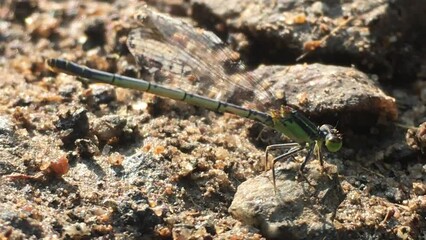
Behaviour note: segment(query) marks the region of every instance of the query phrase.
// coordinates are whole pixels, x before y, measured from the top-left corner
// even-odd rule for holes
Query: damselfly
[[[269,162],[268,157],[270,151],[278,149],[286,149],[285,153],[272,159],[272,171],[274,188],[276,188],[274,165],[277,161],[286,159],[307,148],[307,154],[299,169],[301,173],[314,151],[323,166],[323,161],[321,152],[323,144],[331,152],[337,152],[342,147],[342,138],[338,131],[330,125],[325,124],[319,127],[312,122],[300,112],[288,106],[282,105],[279,110],[273,110],[267,113],[228,102],[220,100],[207,96],[211,91],[203,91],[206,89],[216,89],[216,93],[223,91],[226,95],[237,88],[252,91],[257,99],[269,98],[273,94],[265,87],[259,87],[260,78],[252,74],[246,72],[245,65],[239,61],[239,55],[228,47],[215,35],[211,32],[195,28],[184,22],[144,7],[136,16],[142,26],[130,32],[127,44],[129,49],[141,66],[152,72],[167,73],[161,76],[166,79],[176,76],[183,78],[197,77],[201,85],[197,88],[203,90],[202,95],[189,92],[177,87],[172,87],[131,77],[123,76],[93,69],[68,61],[60,59],[47,59],[47,65],[51,70],[85,78],[90,81],[110,84],[126,88],[135,89],[163,97],[181,101],[197,106],[221,113],[230,113],[259,122],[290,138],[295,143],[276,144],[266,147],[266,168]],[[209,84],[208,88],[205,83]]]

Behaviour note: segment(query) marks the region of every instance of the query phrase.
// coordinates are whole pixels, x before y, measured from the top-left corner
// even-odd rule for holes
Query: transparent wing
[[[257,100],[258,102],[271,101],[273,95],[269,90],[270,85],[258,76],[248,71],[245,65],[240,61],[239,54],[228,47],[214,33],[196,28],[185,22],[154,11],[144,6],[136,16],[142,27],[134,30],[130,33],[128,40],[128,46],[140,66],[150,69],[169,79],[189,79],[192,84],[183,83],[179,87],[187,91],[194,91],[199,94],[222,100],[234,99],[234,103],[244,95],[244,100]]]
[[[195,81],[191,66],[187,64],[188,60],[175,49],[175,47],[161,40],[160,35],[149,28],[140,28],[131,31],[128,38],[128,46],[137,63],[145,70],[147,74],[144,78],[150,77],[152,78],[147,80],[152,80],[166,85],[180,88],[185,85],[185,91],[193,91],[197,89],[197,82]],[[189,80],[183,84],[182,80]]]

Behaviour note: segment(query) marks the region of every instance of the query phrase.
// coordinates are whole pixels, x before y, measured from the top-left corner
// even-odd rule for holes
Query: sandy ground
[[[240,184],[263,173],[265,143],[258,138],[261,127],[248,120],[226,114],[218,114],[184,104],[135,91],[103,85],[87,85],[78,81],[75,77],[50,72],[43,63],[47,58],[62,57],[102,70],[138,77],[138,68],[125,44],[128,32],[137,25],[132,17],[139,1],[104,2],[45,1],[2,1],[0,11],[0,74],[2,78],[0,92],[0,239],[7,239],[115,239],[263,239],[264,235],[258,226],[247,225],[230,215],[228,209]],[[409,136],[410,149],[405,142],[406,127],[418,126],[425,118],[425,85],[420,71],[418,79],[406,83],[403,88],[387,83],[386,92],[396,99],[399,113],[398,125],[373,126],[360,132],[348,130],[343,132],[346,138],[344,150],[325,161],[337,165],[339,182],[345,196],[335,214],[333,225],[341,239],[420,239],[426,235],[426,166],[420,150],[423,143],[418,129],[412,129]],[[190,3],[166,1],[156,4],[163,10],[183,16]],[[294,161],[300,165],[303,154]]]

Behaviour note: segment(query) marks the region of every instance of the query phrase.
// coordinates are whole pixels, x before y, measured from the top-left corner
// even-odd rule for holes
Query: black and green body
[[[341,136],[336,129],[329,125],[323,125],[319,127],[312,122],[300,112],[284,105],[280,110],[274,110],[269,114],[240,106],[226,102],[216,100],[195,94],[189,93],[180,89],[176,89],[143,80],[97,70],[68,61],[60,59],[49,59],[45,62],[52,71],[65,73],[76,76],[85,78],[91,81],[115,85],[121,87],[139,90],[163,97],[185,102],[189,104],[197,106],[221,113],[230,113],[259,122],[285,135],[296,143],[269,145],[266,151],[268,157],[268,151],[279,148],[289,148],[288,152],[273,159],[273,164],[277,161],[288,157],[304,149],[308,149],[308,153],[303,164],[300,166],[302,170],[315,148],[322,164],[321,149],[323,143],[329,151],[334,152],[338,151],[342,145],[342,141]],[[275,186],[275,173],[273,170],[274,181]]]

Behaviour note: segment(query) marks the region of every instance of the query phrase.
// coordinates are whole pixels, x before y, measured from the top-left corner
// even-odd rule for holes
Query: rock
[[[9,232],[8,237],[15,239],[22,239],[26,236],[33,236],[33,238],[42,238],[43,234],[43,230],[41,225],[38,220],[31,217],[29,213],[23,212],[22,210],[13,208],[10,204],[5,205],[0,207],[0,221],[3,226],[7,226],[9,230],[10,229],[19,229],[19,231],[15,230]],[[2,232],[8,232],[8,230],[2,230]]]
[[[59,91],[59,95],[66,99],[71,99],[73,94],[74,92],[75,94],[77,87],[71,84],[65,84],[67,85],[63,85],[57,90]]]
[[[400,80],[414,80],[420,69],[420,63],[421,57],[416,52],[421,46],[421,37],[425,32],[426,19],[424,13],[426,5],[421,2],[409,4],[402,0],[386,2],[355,0],[341,2],[337,1],[324,3],[296,1],[260,1],[226,0],[213,1],[207,0],[192,0],[192,17],[203,25],[208,25],[214,30],[219,24],[226,25],[221,29],[227,29],[231,32],[243,32],[253,40],[249,50],[257,59],[266,59],[282,63],[293,62],[304,53],[309,52],[302,60],[311,62],[319,61],[342,65],[349,65],[354,64],[364,71],[378,73],[381,80],[395,79]],[[308,46],[317,41],[321,42],[324,38],[325,40],[311,51]]]
[[[89,95],[87,95],[87,100],[88,104],[92,106],[96,106],[100,104],[107,104],[117,99],[114,86],[103,84],[93,84],[89,86],[90,90],[91,90]]]
[[[398,115],[398,111],[394,98],[387,95],[381,90],[379,84],[367,75],[353,68],[319,64],[300,64],[286,67],[282,66],[261,66],[253,72],[265,81],[260,83],[258,89],[262,90],[262,85],[271,85],[269,91],[273,94],[284,96],[283,101],[278,102],[273,99],[258,99],[267,105],[273,105],[275,109],[282,104],[287,104],[295,106],[312,117],[335,121],[338,115],[339,125],[354,126],[369,126],[388,121],[393,121],[397,119]]]
[[[39,5],[38,1],[30,0],[24,0],[20,1],[15,1],[11,2],[11,7],[10,5],[11,13],[13,13],[13,19],[22,22],[33,13],[38,10],[39,6],[37,5]]]
[[[277,191],[274,195],[274,188],[271,173],[269,172],[248,180],[240,185],[237,190],[234,200],[229,208],[229,212],[236,218],[246,224],[259,228],[262,234],[269,239],[335,239],[337,232],[333,224],[333,219],[336,211],[339,205],[344,199],[344,195],[339,183],[335,170],[331,173],[322,173],[319,164],[315,162],[307,164],[307,171],[304,178],[296,179],[299,164],[291,163],[282,164],[286,167],[277,171]],[[331,170],[327,168],[326,172]]]
[[[87,110],[83,108],[77,109],[69,109],[60,113],[59,115],[59,119],[54,122],[55,127],[60,133],[60,137],[65,146],[73,145],[76,139],[85,137],[89,131],[89,123],[87,115]]]
[[[100,151],[98,147],[98,143],[97,143],[90,139],[78,139],[75,141],[76,149],[78,155],[84,158],[91,158],[91,157],[100,155]]]
[[[87,23],[86,24],[86,28],[84,32],[87,37],[87,41],[84,43],[84,47],[87,51],[87,49],[91,49],[98,46],[103,46],[106,42],[106,37],[107,39],[106,33],[106,29],[105,24],[103,20],[98,18],[94,18],[96,19],[88,19]]]
[[[408,129],[406,135],[406,142],[409,147],[414,150],[419,151],[423,154],[425,154],[426,152],[426,122],[422,122],[418,127]]]
[[[93,125],[93,131],[100,141],[106,141],[104,142],[110,141],[115,138],[116,139],[120,139],[120,138],[125,132],[125,128],[127,124],[127,119],[124,118],[118,115],[107,115],[100,118],[94,120]]]
[[[1,115],[0,118],[0,146],[3,147],[13,146],[15,141],[14,136],[14,132],[16,127],[14,123],[12,122],[10,118],[4,115]]]

